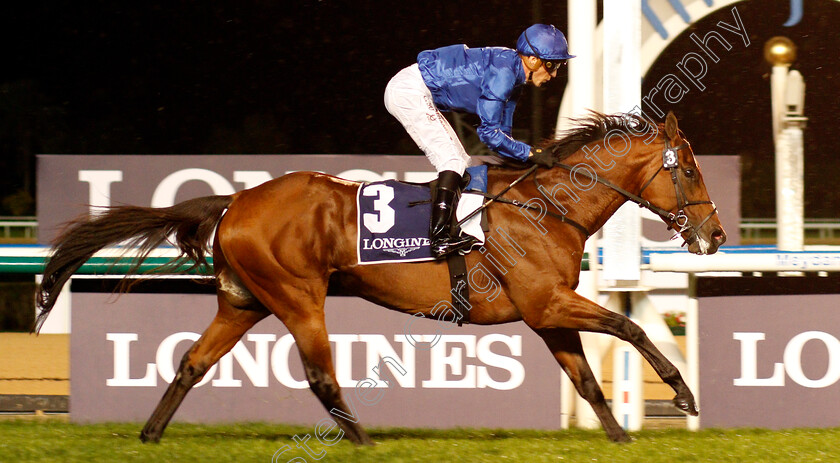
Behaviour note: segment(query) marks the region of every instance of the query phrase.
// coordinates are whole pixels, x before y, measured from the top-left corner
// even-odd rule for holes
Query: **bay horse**
[[[253,325],[271,314],[279,318],[295,339],[310,387],[327,411],[336,409],[351,418],[336,378],[325,322],[324,305],[329,285],[401,313],[431,317],[438,302],[449,300],[450,284],[447,265],[439,261],[381,265],[359,265],[356,252],[357,220],[356,192],[362,184],[315,172],[296,172],[231,195],[195,198],[167,208],[120,206],[73,221],[55,241],[38,293],[39,314],[36,329],[42,324],[67,280],[88,259],[105,246],[128,245],[144,256],[156,247],[171,241],[182,253],[171,263],[173,271],[187,272],[181,263],[191,261],[193,266],[205,265],[212,235],[212,264],[219,311],[207,329],[183,356],[175,377],[141,432],[141,440],[156,442],[190,389]],[[503,231],[523,247],[516,271],[503,272],[483,253],[466,254],[468,269],[482,264],[501,285],[501,294],[493,297],[473,291],[469,321],[482,326],[523,321],[542,338],[579,393],[591,404],[610,440],[629,441],[629,436],[616,422],[584,356],[579,331],[606,333],[633,344],[675,393],[674,404],[687,414],[698,415],[695,399],[676,368],[660,352],[636,323],[575,293],[586,242],[627,199],[657,212],[687,243],[689,252],[712,255],[726,239],[691,149],[671,112],[663,124],[654,124],[638,116],[591,114],[563,137],[546,143],[558,164],[551,168],[496,166],[488,173],[488,195],[506,192],[485,210],[491,227],[488,240]],[[356,445],[373,443],[361,424],[336,415],[339,426]],[[535,210],[538,203],[562,211]],[[542,213],[541,228],[532,222]]]

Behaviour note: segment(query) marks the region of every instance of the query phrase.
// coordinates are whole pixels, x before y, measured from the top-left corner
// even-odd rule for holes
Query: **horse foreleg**
[[[579,333],[570,329],[544,329],[537,332],[542,338],[558,362],[562,367],[581,396],[590,404],[601,423],[609,439],[615,442],[629,442],[630,438],[617,422],[610,409],[585,357]]]
[[[175,377],[142,430],[139,438],[144,442],[158,442],[169,422],[191,388],[201,380],[209,368],[231,349],[246,331],[268,315],[268,311],[247,311],[234,308],[220,297],[218,313],[207,329],[185,354],[182,359]]]
[[[548,309],[528,321],[533,330],[558,327],[609,334],[633,345],[649,363],[663,381],[674,389],[676,395],[673,401],[676,407],[684,412],[694,416],[699,414],[694,397],[678,370],[659,350],[650,340],[641,327],[623,315],[612,312],[566,288],[561,290],[560,298]]]
[[[678,409],[692,416],[697,416],[699,412],[694,396],[683,379],[679,371],[659,350],[650,340],[642,328],[625,316],[608,311],[614,318],[607,324],[608,328],[606,332],[632,344],[652,366],[664,383],[668,384],[676,393],[673,402]]]

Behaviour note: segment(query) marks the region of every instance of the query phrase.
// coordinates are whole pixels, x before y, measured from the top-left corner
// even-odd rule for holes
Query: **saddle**
[[[357,192],[358,226],[357,256],[359,265],[402,262],[414,262],[434,260],[430,247],[428,232],[431,213],[432,194],[435,181],[422,184],[390,180],[363,184]],[[483,244],[485,232],[489,230],[484,213],[463,221],[462,230],[457,230],[458,220],[469,216],[484,203],[487,186],[487,165],[467,168],[464,191],[453,219],[453,233],[464,232],[475,238],[476,244]],[[453,321],[460,325],[469,321],[469,295],[466,264],[463,254],[453,253],[446,258],[449,267],[452,299],[457,315]],[[473,190],[479,194],[471,194]]]

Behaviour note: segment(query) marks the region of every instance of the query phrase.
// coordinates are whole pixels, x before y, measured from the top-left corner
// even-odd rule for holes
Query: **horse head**
[[[577,193],[588,192],[598,183],[602,187],[596,194],[602,198],[603,209],[597,207],[585,212],[600,218],[583,217],[581,221],[592,233],[606,221],[625,200],[630,200],[660,216],[667,226],[683,238],[690,252],[697,254],[713,254],[726,241],[726,235],[717,215],[717,211],[707,192],[700,169],[690,145],[678,127],[677,118],[669,111],[665,123],[656,125],[642,117],[632,114],[608,115],[592,112],[589,117],[576,120],[577,125],[559,139],[547,142],[543,147],[553,152],[555,167],[542,175],[560,185],[567,180],[578,187],[576,192],[570,195],[575,202],[581,201]],[[590,204],[600,204],[596,197]],[[609,191],[609,197],[602,196]]]
[[[639,195],[655,207],[649,208],[662,217],[667,226],[680,235],[688,246],[688,251],[697,254],[714,254],[726,240],[726,234],[718,217],[715,205],[711,200],[707,191],[700,168],[689,143],[680,129],[675,115],[669,111],[664,124],[658,127],[659,136],[654,143],[654,148],[648,152],[648,163],[640,173],[647,176]]]

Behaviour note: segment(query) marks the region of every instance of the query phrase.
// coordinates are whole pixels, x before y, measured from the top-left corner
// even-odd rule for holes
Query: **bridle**
[[[671,147],[669,137],[665,136],[665,141],[662,153],[662,164],[649,180],[644,184],[639,193],[640,198],[643,192],[652,182],[657,175],[664,169],[669,171],[674,188],[677,201],[677,215],[660,209],[658,211],[648,202],[648,208],[667,221],[669,229],[676,231],[673,240],[687,230],[691,231],[689,237],[685,239],[683,245],[689,245],[697,241],[699,237],[698,231],[718,212],[713,201],[689,201],[685,192],[681,181],[678,175],[679,167],[679,151],[688,147],[687,142],[675,147]],[[696,226],[690,223],[684,211],[689,206],[704,205],[706,204],[713,205],[713,210]]]
[[[683,246],[692,244],[698,240],[700,228],[718,212],[716,207],[696,226],[691,224],[685,212],[686,207],[709,204],[714,206],[713,201],[689,201],[686,195],[681,181],[678,175],[679,167],[679,151],[688,148],[688,144],[684,143],[675,147],[671,146],[669,137],[665,136],[665,141],[662,153],[662,164],[656,172],[645,183],[638,194],[634,194],[607,180],[597,176],[593,177],[586,171],[579,169],[573,172],[577,174],[582,174],[591,180],[603,184],[624,196],[629,200],[655,213],[665,221],[669,228],[676,232],[672,239],[682,236],[683,232],[690,230],[689,237],[684,239]],[[676,214],[655,205],[640,196],[663,169],[669,171],[674,186],[678,210]],[[572,172],[574,167],[561,163],[555,163],[555,167],[560,167]],[[546,195],[545,188],[538,188],[542,195],[551,201]],[[535,175],[534,180],[538,187],[539,183]]]

